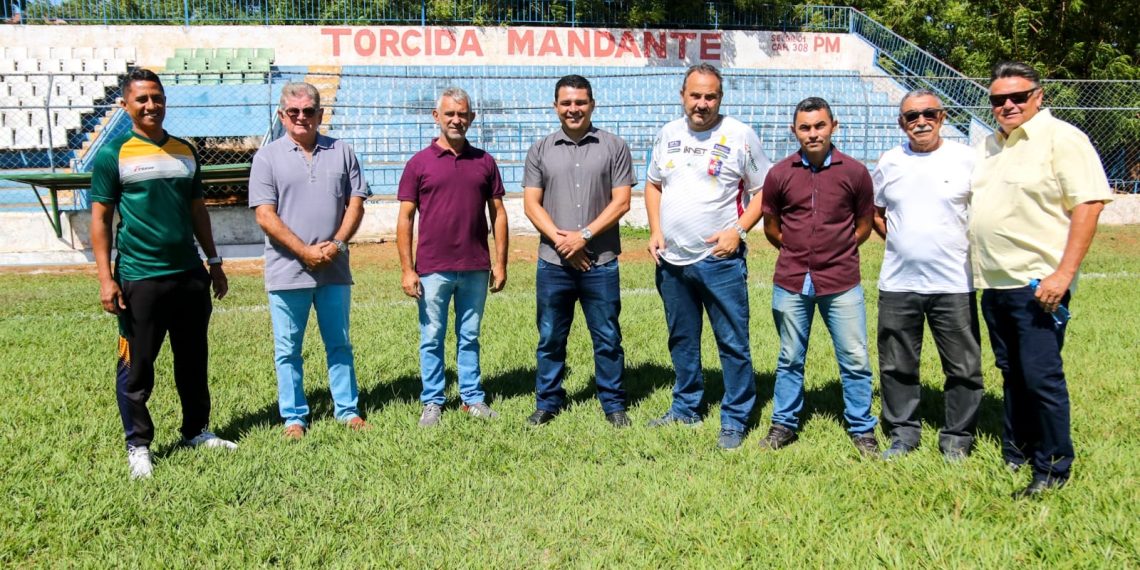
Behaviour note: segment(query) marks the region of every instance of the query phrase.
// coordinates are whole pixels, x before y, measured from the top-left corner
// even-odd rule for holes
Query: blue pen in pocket
[[[1055,328],[1059,328],[1068,322],[1071,317],[1069,310],[1064,305],[1058,304],[1057,309],[1050,313],[1050,315],[1054,322]],[[1040,279],[1033,279],[1029,282],[1029,286],[1035,290],[1040,286]]]

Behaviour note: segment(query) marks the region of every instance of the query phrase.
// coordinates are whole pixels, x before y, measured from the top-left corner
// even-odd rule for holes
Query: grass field
[[[0,565],[110,567],[627,567],[848,567],[853,568],[1140,567],[1140,383],[1140,297],[1140,227],[1102,228],[1084,269],[1065,350],[1078,458],[1069,487],[1040,501],[1014,502],[1008,496],[1029,478],[1003,469],[999,451],[1001,388],[987,341],[983,342],[986,388],[977,452],[961,466],[944,464],[935,442],[941,407],[939,365],[929,337],[923,360],[925,428],[921,450],[895,463],[859,460],[844,431],[837,370],[825,330],[818,321],[808,358],[806,420],[798,443],[777,453],[762,453],[755,444],[768,427],[777,341],[769,310],[774,252],[755,236],[749,257],[752,347],[760,396],[755,429],[740,452],[717,451],[719,366],[710,332],[706,330],[704,357],[711,419],[698,429],[647,429],[643,423],[668,409],[672,376],[661,302],[653,287],[653,267],[643,253],[644,235],[625,237],[622,317],[633,428],[618,431],[605,424],[591,385],[592,356],[580,313],[571,338],[568,388],[573,405],[553,423],[535,430],[523,425],[534,404],[534,239],[515,239],[507,289],[489,298],[482,335],[484,384],[501,419],[486,424],[459,414],[453,384],[441,428],[420,430],[416,310],[400,291],[393,244],[354,246],[353,336],[364,411],[375,429],[353,434],[332,420],[320,341],[313,322],[305,347],[308,394],[314,409],[314,427],[301,443],[283,442],[277,408],[269,322],[259,265],[230,263],[231,295],[216,305],[210,333],[214,431],[241,444],[237,452],[175,448],[179,409],[165,350],[151,409],[157,423],[155,477],[129,482],[113,388],[115,325],[97,306],[97,284],[91,268],[0,273],[0,456],[5,507],[0,513]],[[875,238],[864,247],[863,270],[870,324],[876,316],[874,288],[883,247]]]

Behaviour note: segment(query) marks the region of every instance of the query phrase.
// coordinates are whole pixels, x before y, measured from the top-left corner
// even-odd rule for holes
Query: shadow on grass
[[[804,397],[804,408],[801,414],[801,426],[817,415],[828,415],[842,420],[845,408],[843,398],[841,380],[834,379],[821,388],[813,388],[806,391]],[[1003,405],[1001,399],[987,393],[983,395],[979,410],[979,419],[976,431],[976,437],[988,436],[1000,440],[1002,425]],[[921,388],[920,403],[916,414],[920,421],[939,431],[945,424],[944,399],[942,390],[929,387],[924,384]]]

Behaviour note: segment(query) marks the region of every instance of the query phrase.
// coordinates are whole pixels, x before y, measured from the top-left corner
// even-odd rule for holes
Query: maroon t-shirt
[[[762,211],[765,216],[776,215],[780,217],[783,244],[775,268],[773,281],[777,286],[796,293],[802,290],[806,274],[810,271],[816,295],[829,295],[847,291],[860,283],[859,257],[854,224],[856,218],[874,216],[873,183],[867,168],[855,159],[833,148],[829,163],[816,171],[804,164],[801,154],[797,152],[782,160],[768,171],[762,190]]]
[[[505,192],[497,165],[491,154],[467,144],[458,156],[433,141],[431,145],[415,154],[406,165],[398,186],[398,200],[416,202],[419,215],[419,230],[415,269],[419,275],[445,271],[489,270],[488,225],[486,213],[488,202],[495,197],[501,197]]]

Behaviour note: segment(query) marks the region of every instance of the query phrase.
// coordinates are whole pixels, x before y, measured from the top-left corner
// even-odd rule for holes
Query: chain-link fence
[[[682,114],[677,95],[681,69],[577,68],[534,67],[484,68],[478,74],[455,67],[345,68],[339,74],[313,75],[283,67],[271,73],[224,79],[183,72],[162,75],[168,96],[166,131],[196,143],[203,164],[248,163],[260,145],[276,136],[274,118],[281,84],[305,78],[322,88],[328,133],[351,143],[360,157],[370,184],[377,194],[394,194],[404,162],[439,134],[430,114],[439,91],[452,84],[470,92],[478,115],[468,135],[472,143],[496,155],[509,190],[519,190],[526,150],[536,140],[558,127],[550,102],[554,79],[566,73],[579,72],[592,80],[598,105],[594,123],[627,139],[641,170],[660,125]],[[975,88],[985,83],[958,78],[923,80],[832,71],[729,70],[725,70],[724,112],[756,128],[769,155],[778,159],[798,148],[789,128],[795,103],[807,96],[823,96],[831,102],[841,125],[834,142],[845,151],[872,165],[881,153],[905,140],[896,123],[898,101],[904,92],[917,86],[955,87],[949,82],[971,82]],[[118,104],[118,76],[104,74],[6,73],[0,92],[0,171],[89,172],[99,148],[130,128],[130,121]],[[1140,90],[1136,82],[1046,82],[1046,100],[1057,116],[1083,129],[1099,150],[1107,172],[1117,192],[1140,192]],[[993,126],[992,112],[985,101],[956,102],[946,99],[949,119],[943,134],[948,139],[974,143]],[[0,188],[0,209],[38,209],[37,197],[28,189],[14,184]],[[209,189],[212,202],[243,203],[245,196],[243,186]],[[61,195],[63,208],[86,208],[84,192]]]

